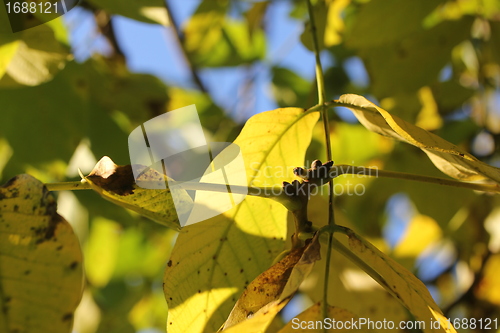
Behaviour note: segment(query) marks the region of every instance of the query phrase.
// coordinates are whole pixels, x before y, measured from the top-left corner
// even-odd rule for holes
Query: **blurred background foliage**
[[[135,2],[84,0],[66,16],[18,33],[11,34],[5,11],[0,8],[0,176],[2,183],[17,174],[27,172],[45,182],[78,180],[78,167],[86,174],[104,154],[120,164],[128,164],[127,136],[137,125],[166,111],[195,103],[208,136],[214,141],[233,141],[246,119],[259,112],[285,106],[312,107],[316,102],[312,42],[307,23],[306,1],[154,0]],[[347,92],[364,95],[385,109],[464,148],[485,162],[500,167],[500,3],[496,0],[316,0],[314,6],[318,25],[328,100]],[[345,176],[336,181],[336,209],[341,222],[352,226],[424,280],[447,317],[492,318],[500,317],[500,210],[497,197],[459,189],[385,179]],[[73,225],[84,247],[87,286],[75,320],[75,332],[164,332],[167,310],[161,286],[164,267],[177,234],[101,199],[97,194],[83,192],[57,194],[61,213]],[[347,110],[331,111],[331,134],[334,162],[442,177],[419,149],[368,133]],[[334,255],[335,286],[330,289],[350,291],[333,300],[364,299],[351,306],[363,308],[356,314],[383,318],[389,310],[404,318],[405,314],[370,288],[367,281],[349,274],[354,269]],[[286,320],[320,298],[317,287],[325,265],[317,265],[303,291],[282,315]],[[317,126],[304,165],[325,157],[321,125]],[[311,203],[310,218],[316,225],[326,224],[324,198],[319,196]],[[154,40],[142,28],[160,30],[164,38]],[[26,28],[38,24],[36,16],[24,17]],[[143,51],[142,39],[151,44]],[[351,195],[356,188],[362,195]]]

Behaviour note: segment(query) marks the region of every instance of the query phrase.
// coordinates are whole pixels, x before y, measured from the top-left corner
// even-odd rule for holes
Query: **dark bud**
[[[293,169],[294,176],[295,175],[304,179],[307,179],[307,170],[304,169],[300,167],[297,167]]]
[[[316,160],[314,161],[313,161],[311,165],[311,169],[316,169],[321,166],[322,166],[322,162],[320,160]]]
[[[329,170],[330,170],[334,163],[333,161],[329,161],[323,164],[324,168],[325,167]]]

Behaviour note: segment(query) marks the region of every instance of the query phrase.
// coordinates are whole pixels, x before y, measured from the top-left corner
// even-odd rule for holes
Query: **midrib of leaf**
[[[286,133],[299,121],[306,115],[312,113],[305,111],[298,116],[293,122],[288,125],[282,133],[277,135],[277,139],[273,143],[271,147],[266,151],[264,157],[261,159],[260,164],[267,160],[271,151],[272,151],[281,140]],[[223,237],[227,237],[229,231],[234,224],[229,224],[223,233]],[[235,212],[232,216],[234,219],[238,214],[243,204],[247,203],[243,203],[238,205]],[[214,264],[211,267],[210,282],[212,282],[215,270],[214,269],[216,265],[214,260]],[[258,227],[260,232],[259,223],[255,219],[252,214],[252,218],[254,222],[254,225]],[[217,247],[216,255],[218,256],[223,246],[221,245]],[[255,255],[254,249],[250,246],[247,248],[251,249],[253,254]],[[208,306],[208,297],[206,297],[207,304]],[[244,264],[238,260],[240,259],[237,258],[239,263]],[[257,174],[257,172],[254,172],[253,175]],[[252,185],[251,181],[248,185]],[[249,244],[248,243],[247,239],[244,240]]]
[[[267,159],[270,153],[274,148],[281,140],[283,136],[287,133],[289,129],[305,116],[313,112],[319,112],[319,110],[304,110],[304,112],[299,115],[291,124],[286,127],[285,126],[285,131],[283,131],[280,135],[279,133],[276,141],[274,141],[274,142],[269,150],[267,150],[265,156],[260,162],[261,163]],[[253,185],[251,181],[249,185]],[[254,172],[253,175],[254,175],[258,172]],[[236,211],[235,216],[237,213]]]
[[[254,261],[251,266],[256,266],[260,269],[264,269],[263,266],[262,256],[269,257],[268,250],[275,252],[276,248],[270,247],[269,241],[264,241],[260,243],[259,251],[250,243],[248,237],[234,238],[231,242],[228,238],[234,227],[241,225],[241,220],[239,224],[231,222],[226,226],[222,226],[217,233],[217,238],[225,238],[227,243],[227,244],[220,243],[212,247],[210,243],[205,244],[203,247],[196,247],[196,250],[183,254],[182,247],[177,251],[175,255],[177,259],[181,259],[182,256],[187,257],[191,256],[196,257],[200,251],[210,246],[213,252],[208,253],[209,257],[213,255],[219,258],[229,255],[229,253],[237,253],[236,245],[239,248],[238,242],[243,242],[244,238],[244,246],[240,247],[244,249],[244,259],[243,255],[232,255],[231,258],[234,262],[234,266],[245,268],[247,264],[246,255],[251,256]],[[259,154],[257,161],[252,159],[252,163],[258,162],[261,167],[256,170],[261,170],[267,160],[270,158],[273,151],[276,156],[275,158],[286,161],[284,153],[285,149],[276,150],[277,146],[290,131],[306,116],[315,111],[307,111],[303,109],[300,113],[296,107],[293,116],[286,112],[286,108],[284,109],[277,109],[283,111],[283,117],[288,117],[278,124],[281,127],[278,128],[279,132],[273,135],[273,139],[266,143],[265,150],[251,150],[248,154]],[[212,270],[205,274],[206,280],[202,281],[200,280],[195,283],[203,283],[205,289],[208,282],[209,289],[207,289],[200,296],[204,298],[203,304],[205,309],[210,309],[214,311],[208,318],[221,315],[220,309],[213,307],[215,306],[211,302],[218,289],[209,288],[210,286],[214,286],[218,283],[223,282],[239,281],[239,277],[235,278],[234,271],[231,275],[231,269],[223,269],[229,274],[226,276],[219,277],[220,273],[219,270],[216,275],[216,268],[225,266],[217,259],[211,263],[207,262],[207,253],[205,250],[205,255],[202,254],[199,258],[206,261],[200,265],[206,265],[202,267]],[[235,207],[233,211],[224,215],[231,220],[236,220],[242,214],[242,210],[244,209],[249,211],[248,221],[252,228],[252,234],[258,236],[259,234],[264,235],[270,231],[262,231],[260,221],[255,214],[251,214],[251,208],[255,209],[255,204],[256,200],[263,200],[263,198],[248,198],[252,200],[251,204],[246,200],[236,207]],[[185,295],[179,300],[179,298],[175,301],[177,305],[176,307],[181,306],[179,314],[183,317],[189,316],[190,311],[193,315],[193,319],[198,318],[205,315],[196,309],[190,310],[185,302],[187,299],[182,298],[192,295],[193,291],[196,287],[190,286],[181,293]],[[182,280],[182,276],[189,276],[192,274],[196,274],[199,266],[193,265],[190,270],[191,272],[187,274],[184,272],[179,279],[174,274],[175,280],[170,280],[167,292],[172,292],[174,286],[170,283]],[[270,226],[269,230],[280,230],[279,226],[274,214],[267,215],[270,219],[265,222]],[[272,118],[269,118],[269,121],[260,121],[260,119],[255,119],[259,121],[251,123],[258,129],[261,123],[269,125],[272,124]],[[245,269],[244,278],[248,278],[250,283],[250,279],[254,274],[255,268],[251,268],[251,272]],[[254,171],[255,169],[250,167],[248,163],[246,165],[248,174],[253,177],[260,171]],[[310,131],[305,131],[304,136],[301,140],[305,145],[310,139],[311,133],[306,133]],[[199,320],[196,320],[197,324],[191,320],[190,327],[182,326],[177,329],[194,329],[193,324],[199,326]],[[242,138],[241,140],[247,140],[251,141],[253,136],[252,130],[248,129],[247,136]],[[265,208],[274,210],[277,208],[282,208],[279,203],[273,202],[271,204],[273,208]],[[198,229],[195,236],[199,238],[203,231]],[[293,135],[289,135],[288,140],[300,139]],[[272,126],[270,126],[270,134],[273,134]],[[263,135],[255,135],[256,140]],[[223,246],[227,246],[226,250],[222,252]],[[176,318],[171,318],[174,322],[178,320],[177,318]],[[302,134],[300,130],[304,130],[303,128],[299,128],[299,133]],[[171,296],[176,297],[175,293],[171,293]],[[238,139],[236,139],[234,143],[238,143]],[[283,214],[283,212],[277,212],[277,214]],[[308,126],[312,128],[312,125],[303,125]],[[186,247],[190,242],[186,242]],[[272,231],[271,235],[276,232]],[[198,279],[194,278],[195,282]]]

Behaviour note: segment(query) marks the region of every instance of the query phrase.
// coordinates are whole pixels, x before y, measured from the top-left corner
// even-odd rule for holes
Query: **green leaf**
[[[307,99],[310,95],[312,84],[308,81],[294,72],[286,68],[282,67],[272,66],[272,90],[278,105],[283,107],[289,105],[305,106],[313,103],[307,103]]]
[[[238,332],[247,331],[245,328],[252,327],[255,331],[257,328],[255,323],[250,324],[245,322],[250,317],[266,314],[270,306],[279,306],[283,308],[295,293],[303,281],[311,271],[315,262],[320,259],[320,255],[319,232],[315,236],[307,241],[305,246],[291,250],[289,254],[261,274],[248,285],[236,303],[227,320],[224,325],[223,330]],[[273,318],[267,314],[267,321],[260,322],[260,331],[264,332],[270,324]]]
[[[445,65],[451,61],[451,50],[461,42],[470,38],[470,31],[473,21],[469,16],[457,21],[446,21],[426,30],[419,30],[407,38],[375,46],[360,46],[359,55],[363,60],[370,77],[372,84],[373,93],[379,98],[395,95],[399,93],[414,92],[423,86],[430,84],[437,81],[439,73]],[[379,29],[372,29],[372,31],[379,33]]]
[[[94,156],[110,155],[122,164],[129,160],[127,137],[131,130],[146,120],[166,111],[167,95],[167,87],[158,79],[150,75],[132,74],[125,69],[114,72],[102,59],[96,58],[81,64],[74,62],[68,63],[64,70],[49,82],[33,87],[0,90],[0,99],[2,103],[2,112],[0,112],[0,130],[14,151],[14,155],[4,171],[13,174],[25,171],[21,167],[27,164],[38,167],[56,160],[68,161],[83,138],[88,136]]]
[[[366,265],[370,267],[379,277],[378,282],[392,295],[400,301],[411,313],[417,320],[425,322],[424,333],[431,332],[456,332],[454,328],[450,326],[447,320],[435,302],[424,284],[409,271],[364,239],[349,229],[346,234],[348,239],[347,247],[354,255]],[[430,321],[435,322],[439,322],[439,327],[433,328]]]
[[[500,184],[500,169],[494,167],[486,164],[480,161],[464,150],[430,132],[426,131],[399,118],[378,107],[361,96],[350,94],[340,96],[339,101],[352,110],[360,122],[369,130],[413,145],[423,150],[428,156],[437,168],[446,174],[454,178],[467,181],[489,179]]]
[[[423,22],[426,16],[430,14],[443,0],[422,0],[409,3],[405,3],[397,0],[372,0],[361,6],[359,11],[348,24],[345,39],[348,47],[362,49],[382,46],[385,44],[401,41],[403,38],[421,30],[423,26]],[[389,13],[397,13],[397,15],[392,15]]]
[[[165,273],[164,282],[164,291],[169,307],[169,316],[167,327],[169,333],[216,331],[226,319],[239,294],[256,276],[268,268],[276,255],[282,251],[286,234],[286,209],[279,203],[263,198],[247,196],[245,200],[232,210],[211,219],[183,228],[178,237]],[[293,167],[304,163],[303,158],[311,139],[312,129],[320,116],[316,113],[306,114],[303,109],[293,108],[286,108],[261,113],[250,118],[234,143],[239,145],[244,159],[249,183],[258,186],[276,185],[293,178]]]
[[[48,192],[41,182],[28,175],[23,174],[15,177],[0,188],[0,305],[3,310],[0,316],[0,331],[5,332],[21,332],[32,333],[41,332],[70,333],[72,328],[73,314],[81,298],[83,283],[82,256],[78,240],[69,224],[58,214],[54,196]]]
[[[90,186],[104,198],[118,205],[134,211],[154,221],[176,230],[180,230],[180,226],[177,214],[181,214],[188,213],[192,205],[192,199],[186,192],[180,199],[175,199],[180,201],[175,203],[169,189],[146,189],[138,187],[135,182],[131,166],[117,166],[109,157],[105,156],[96,164],[92,172],[84,179],[92,185]],[[142,181],[160,182],[164,187],[168,179],[151,168],[147,171],[142,173],[138,180]]]
[[[101,217],[93,220],[91,229],[85,249],[85,266],[86,276],[91,285],[98,288],[105,286],[111,278],[118,258],[119,237],[120,225],[115,222]]]
[[[139,21],[147,23],[159,24],[167,26],[169,23],[167,12],[162,0],[134,0],[125,2],[117,0],[90,0],[91,3],[99,8],[106,10],[111,14],[115,14],[127,17]]]
[[[56,160],[68,161],[84,135],[86,128],[87,106],[82,102],[66,69],[49,82],[33,87],[27,87],[19,89],[0,89],[0,99],[2,103],[2,112],[0,112],[0,130],[14,151],[13,159],[17,161],[17,167],[27,164],[38,166]],[[6,168],[6,173],[13,171],[8,168],[14,164],[9,162]]]
[[[265,54],[265,35],[262,29],[251,28],[243,22],[234,20],[225,16],[225,7],[220,6],[213,8],[207,8],[199,9],[189,20],[184,30],[185,42],[185,48],[188,53],[190,59],[196,66],[209,67],[235,66],[252,62],[259,59],[263,58]]]
[[[300,37],[301,41],[305,47],[311,51],[315,51],[313,40],[313,33],[315,34],[318,41],[320,51],[324,48],[325,33],[326,29],[325,28],[327,24],[328,11],[329,5],[327,5],[327,1],[317,1],[313,6],[313,13],[316,27],[316,31],[311,31],[311,25],[308,21],[303,32]]]

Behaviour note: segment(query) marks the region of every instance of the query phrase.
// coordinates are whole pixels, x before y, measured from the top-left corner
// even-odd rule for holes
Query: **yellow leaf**
[[[266,312],[262,309],[272,303],[284,307],[297,290],[301,283],[310,272],[315,262],[320,259],[319,232],[311,239],[309,239],[305,246],[294,250],[277,263],[268,269],[251,282],[237,301],[224,326],[224,330],[234,326],[259,313]],[[267,315],[268,321],[263,321],[260,328],[263,333],[274,318]],[[244,327],[240,326],[238,330],[242,331]]]
[[[226,330],[223,330],[223,332],[230,333],[238,333],[242,332],[249,333],[264,333],[272,321],[285,305],[287,303],[281,303],[278,301],[273,301],[257,312],[254,316],[243,322]]]
[[[430,87],[426,86],[421,88],[418,92],[418,96],[421,104],[422,104],[422,108],[419,113],[417,118],[416,125],[417,126],[429,131],[439,129],[442,125],[443,121],[438,111],[438,107],[431,90]]]
[[[207,331],[216,331],[226,319],[239,294],[254,278],[269,267],[273,260],[283,249],[286,232],[286,209],[279,203],[263,198],[247,196],[238,206],[223,214],[205,221],[183,228],[178,237],[165,272],[164,283],[164,291],[169,307],[169,316],[167,327],[169,333],[199,333]],[[235,142],[241,148],[249,183],[259,186],[276,185],[293,178],[293,166],[303,165],[305,152],[310,143],[312,130],[319,117],[318,113],[306,114],[302,108],[285,108],[258,114],[250,118]]]
[[[371,131],[409,143],[423,150],[428,156],[437,168],[446,174],[454,178],[467,181],[481,180],[486,178],[500,184],[500,169],[494,167],[486,164],[480,161],[464,150],[432,133],[407,122],[396,116],[392,115],[383,109],[370,102],[362,96],[351,94],[341,95],[339,101],[352,110],[355,115],[364,126]]]
[[[394,249],[394,255],[398,257],[410,257],[415,258],[421,254],[425,249],[434,244],[442,238],[442,230],[434,219],[428,216],[422,215],[419,214],[413,217],[402,238]]]
[[[361,330],[351,327],[351,323],[359,320],[358,316],[354,315],[350,311],[340,308],[332,306],[328,306],[328,314],[327,319],[323,318],[321,308],[322,306],[320,301],[307,309],[294,318],[282,329],[277,333],[304,333],[319,332],[323,329],[330,333],[337,332],[341,333],[358,332]]]
[[[81,298],[83,285],[82,256],[78,240],[70,226],[57,212],[56,201],[53,195],[47,191],[41,182],[28,175],[18,175],[0,188],[0,306],[2,310],[0,317],[0,325],[2,332],[39,333],[43,332],[60,333],[71,333],[74,312]]]
[[[478,298],[482,299],[498,306],[500,306],[500,284],[498,278],[500,274],[500,254],[495,254],[489,258],[485,266],[484,270],[483,277],[476,291]]]
[[[347,232],[349,250],[363,262],[380,275],[381,279],[379,282],[388,292],[396,298],[407,308],[417,321],[423,321],[425,325],[424,333],[451,332],[456,332],[453,327],[448,326],[448,322],[435,302],[424,284],[409,271],[349,229]]]
[[[8,66],[10,62],[15,54],[20,43],[19,40],[15,40],[9,42],[2,45],[0,45],[0,78],[2,78],[5,73]]]
[[[180,226],[177,214],[183,214],[189,212],[192,206],[192,200],[188,194],[176,196],[176,199],[180,201],[175,203],[169,189],[144,189],[136,186],[131,165],[121,166],[116,165],[109,157],[105,156],[96,164],[92,172],[84,179],[91,184],[92,189],[99,193],[102,197],[116,204],[134,211],[157,222],[173,229],[180,230]],[[138,180],[146,182],[146,181],[159,182],[165,187],[167,182],[167,177],[158,173],[154,169],[150,169],[142,174]]]
[[[350,4],[351,0],[336,0],[331,3],[328,9],[327,21],[326,24],[324,38],[324,46],[328,47],[342,43],[342,34],[344,30],[344,21],[342,17],[342,14],[346,7]]]
[[[1,50],[11,54],[11,56],[5,58],[4,54],[2,55],[3,61],[8,61],[0,81],[0,86],[5,87],[17,87],[21,85],[31,86],[35,86],[48,81],[52,79],[54,75],[63,69],[70,57],[68,51],[55,37],[54,31],[46,25],[40,25],[18,33],[19,39],[15,42],[3,46]],[[0,65],[0,75],[2,70],[1,70],[5,63]]]
[[[397,323],[408,318],[408,312],[404,307],[365,272],[343,255],[334,250],[329,263],[331,269],[328,281],[329,287],[328,304],[337,307],[347,310],[361,318],[368,318],[373,321],[391,320]],[[312,272],[299,289],[308,295],[313,302],[323,301],[323,289],[318,287],[324,285],[325,271],[325,263],[315,265]],[[308,207],[308,217],[317,227],[328,224],[324,214],[328,211],[328,202],[325,198],[317,196],[311,198]],[[350,222],[341,210],[335,209],[336,223],[346,226],[351,226]],[[369,239],[376,247],[383,248],[385,244],[383,239]],[[322,246],[321,257],[326,258],[326,247]],[[403,333],[403,330],[394,329],[390,332]],[[387,332],[383,330],[373,330],[373,332]]]

